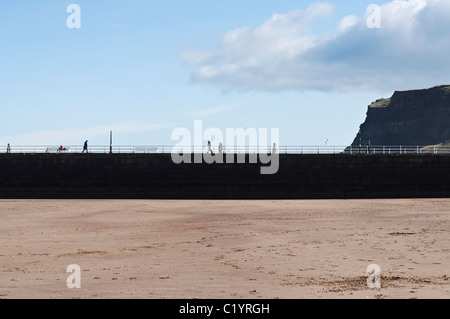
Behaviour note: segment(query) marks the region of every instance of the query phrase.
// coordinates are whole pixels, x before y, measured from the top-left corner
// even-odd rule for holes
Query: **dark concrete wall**
[[[341,198],[399,198],[450,197],[450,155],[280,155],[279,172],[274,175],[260,175],[261,164],[249,164],[247,159],[246,164],[173,164],[170,154],[0,154],[0,198],[114,198],[197,199],[286,199]]]

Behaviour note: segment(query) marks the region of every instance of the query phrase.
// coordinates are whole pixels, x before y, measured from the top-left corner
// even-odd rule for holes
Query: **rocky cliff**
[[[357,146],[361,143],[364,147],[370,139],[370,144],[380,146],[396,146],[400,145],[407,146],[418,146],[436,145],[450,142],[450,85],[441,85],[429,89],[405,91],[396,91],[390,99],[380,99],[369,105],[365,122],[360,126],[360,130],[353,141],[352,146]]]

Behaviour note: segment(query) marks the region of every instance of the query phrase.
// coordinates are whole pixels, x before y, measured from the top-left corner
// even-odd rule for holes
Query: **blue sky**
[[[193,120],[203,120],[203,127],[232,128],[279,128],[281,145],[325,145],[350,145],[364,119],[368,105],[376,99],[391,96],[394,91],[420,88],[449,83],[446,56],[449,48],[450,6],[446,0],[373,1],[358,0],[340,1],[234,1],[143,1],[63,0],[19,1],[2,0],[0,4],[0,143],[16,145],[81,145],[87,138],[92,146],[109,144],[109,131],[113,129],[115,145],[172,145],[171,132],[179,126],[193,130]],[[81,29],[71,29],[66,26],[67,6],[74,3],[81,7]],[[366,24],[369,4],[381,5],[381,29],[369,29]]]

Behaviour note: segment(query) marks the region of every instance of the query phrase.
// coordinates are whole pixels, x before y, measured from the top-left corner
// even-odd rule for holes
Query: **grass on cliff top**
[[[379,99],[374,102],[370,105],[370,108],[381,108],[389,106],[391,102],[391,100],[390,98],[386,99],[382,98],[384,99]]]

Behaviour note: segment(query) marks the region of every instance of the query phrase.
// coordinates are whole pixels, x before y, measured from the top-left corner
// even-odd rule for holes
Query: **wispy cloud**
[[[234,109],[239,105],[236,104],[228,104],[230,105],[225,105],[221,106],[208,108],[196,111],[192,114],[196,117],[197,117],[201,118],[214,116],[228,112]]]
[[[284,14],[276,14],[257,28],[239,28],[225,34],[215,49],[184,52],[182,56],[193,68],[191,78],[192,82],[215,86],[223,90],[303,90],[307,89],[327,91],[387,90],[425,87],[449,82],[450,65],[447,56],[450,51],[450,0],[395,0],[381,6],[381,29],[370,29],[367,25],[368,13],[358,17],[352,15],[343,18],[337,26],[326,34],[316,35],[308,28],[314,20],[328,16],[333,10],[333,6],[327,2],[311,4],[308,8]]]
[[[172,124],[155,124],[145,125],[130,123],[116,123],[118,124],[105,125],[87,128],[73,128],[53,130],[44,130],[36,131],[14,136],[0,137],[0,144],[5,144],[9,143],[17,145],[58,145],[62,144],[67,145],[75,145],[82,144],[86,139],[91,140],[102,137],[107,141],[111,130],[116,134],[122,134],[146,132],[154,131],[164,129],[172,126]]]

